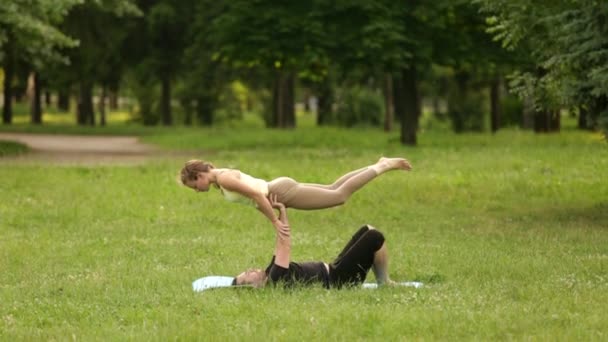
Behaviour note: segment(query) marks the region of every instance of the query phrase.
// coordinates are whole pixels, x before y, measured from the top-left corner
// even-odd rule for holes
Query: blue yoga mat
[[[246,285],[234,286],[232,284],[234,277],[224,276],[206,276],[208,277],[203,277],[196,280],[192,283],[193,291],[198,292],[204,291],[209,289],[229,287],[251,287]],[[398,282],[397,285],[407,287],[421,288],[424,284],[420,282]],[[378,283],[363,283],[361,288],[368,289],[374,289],[378,288]]]

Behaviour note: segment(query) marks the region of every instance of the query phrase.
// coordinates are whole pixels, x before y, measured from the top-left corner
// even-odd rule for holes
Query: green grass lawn
[[[347,171],[374,162],[381,155],[407,156],[416,169],[410,173],[394,172],[381,176],[352,197],[345,206],[319,211],[290,211],[294,260],[331,260],[359,226],[369,222],[385,233],[391,257],[391,273],[394,280],[418,280],[427,283],[423,289],[389,288],[376,290],[272,289],[223,289],[193,294],[190,282],[205,275],[234,275],[247,268],[267,265],[273,249],[274,233],[270,224],[254,209],[223,201],[217,191],[202,195],[176,185],[176,175],[185,160],[171,157],[137,166],[56,166],[30,163],[0,164],[0,340],[243,340],[404,340],[417,339],[468,340],[474,339],[605,340],[608,336],[608,186],[608,147],[599,135],[565,129],[560,135],[543,135],[507,130],[496,135],[459,135],[422,132],[418,148],[401,147],[396,135],[367,130],[316,129],[308,127],[289,132],[240,128],[151,130],[142,139],[168,149],[186,150],[194,157],[206,158],[221,166],[232,166],[263,178],[288,175],[305,182],[330,182]]]

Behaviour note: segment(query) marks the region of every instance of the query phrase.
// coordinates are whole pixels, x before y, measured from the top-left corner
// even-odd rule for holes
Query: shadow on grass
[[[23,144],[11,141],[4,141],[0,140],[0,157],[18,155],[26,153],[29,150],[27,146]]]
[[[435,273],[431,274],[416,274],[414,277],[413,281],[416,281],[421,282],[428,285],[429,284],[436,284],[443,283],[446,279],[444,275],[443,275]]]

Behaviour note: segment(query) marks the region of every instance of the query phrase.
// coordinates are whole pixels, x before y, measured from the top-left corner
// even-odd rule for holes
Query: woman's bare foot
[[[377,163],[387,168],[388,169],[401,169],[407,171],[413,170],[412,169],[412,167],[408,160],[403,158],[391,158],[381,157]]]

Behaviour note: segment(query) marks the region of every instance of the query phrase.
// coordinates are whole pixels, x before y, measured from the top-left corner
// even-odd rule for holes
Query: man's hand
[[[274,222],[273,223],[273,224],[278,235],[280,239],[285,240],[289,240],[290,238],[290,229],[289,225],[278,220]]]

